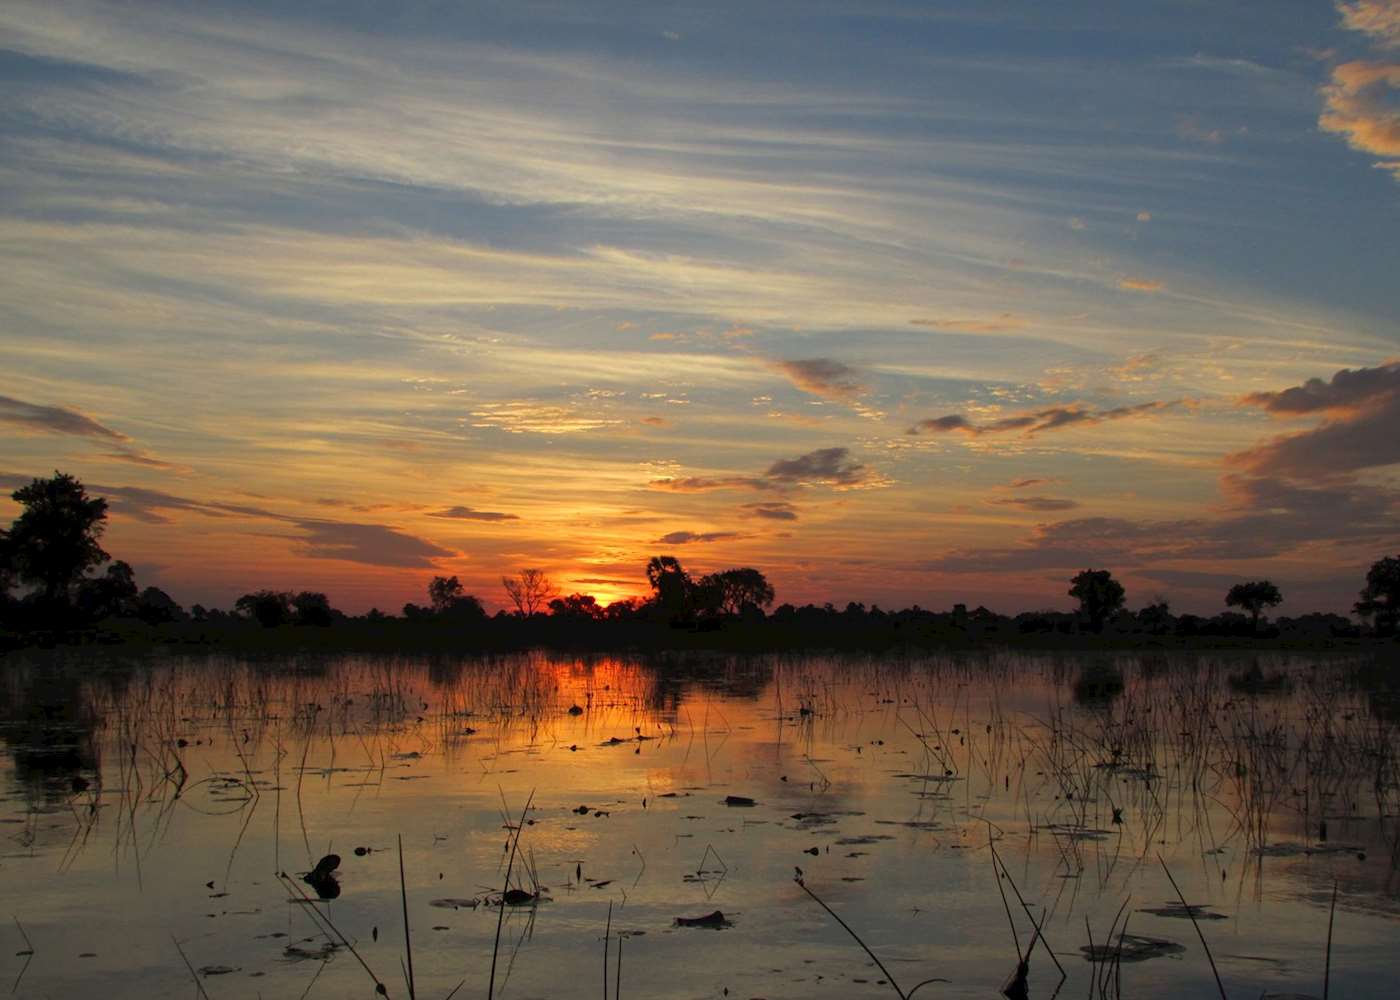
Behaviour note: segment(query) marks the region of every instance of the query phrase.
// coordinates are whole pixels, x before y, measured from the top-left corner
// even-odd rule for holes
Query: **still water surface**
[[[983,653],[944,657],[576,658],[542,654],[488,659],[128,659],[93,653],[52,660],[9,658],[0,674],[0,986],[22,997],[192,997],[199,982],[210,998],[374,996],[374,974],[393,997],[407,997],[398,843],[402,848],[416,996],[486,997],[497,930],[495,994],[501,997],[896,997],[881,970],[798,883],[795,874],[865,940],[904,991],[935,976],[917,997],[997,997],[1035,932],[1018,893],[1045,931],[1030,960],[1030,996],[1051,997],[1065,972],[1061,996],[1216,997],[1209,960],[1164,871],[1163,861],[1193,906],[1230,997],[1321,992],[1331,895],[1337,885],[1331,996],[1391,998],[1400,969],[1400,884],[1396,871],[1400,716],[1369,661],[1307,658],[1037,656]],[[512,832],[529,800],[511,887],[540,895],[534,904],[499,907]],[[341,856],[328,902],[301,878],[327,853]],[[1087,960],[1084,946],[1120,943],[1126,959],[1108,970]],[[720,910],[725,927],[677,926]],[[318,919],[320,913],[354,944],[357,958]],[[990,842],[1010,874],[998,880]]]

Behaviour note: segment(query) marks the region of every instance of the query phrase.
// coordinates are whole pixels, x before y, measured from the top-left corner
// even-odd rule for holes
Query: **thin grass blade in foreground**
[[[402,908],[405,938],[407,989],[411,1000],[416,1000],[411,940],[406,893],[406,889],[402,842],[401,833],[398,837],[398,847]]]
[[[900,988],[895,979],[879,958],[850,926],[807,886],[800,874],[793,881],[827,912],[863,949],[885,976],[890,985],[902,1000],[909,1000],[918,989],[935,982],[948,982],[948,980],[940,977],[931,978],[919,983],[907,993]]]
[[[520,819],[516,826],[515,835],[513,839],[503,888],[493,949],[488,991],[488,1000],[494,1000],[494,982],[497,965],[500,939],[506,905],[504,896],[510,891],[510,880],[526,818],[533,799],[534,791],[532,790],[522,811]]]
[[[1159,861],[1178,896],[1199,937],[1211,967],[1222,1000],[1228,1000],[1228,996],[1221,980],[1208,944],[1191,907],[1187,902],[1166,864],[1159,854]]]

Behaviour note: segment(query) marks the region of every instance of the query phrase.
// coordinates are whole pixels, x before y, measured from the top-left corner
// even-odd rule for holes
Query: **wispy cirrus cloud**
[[[1002,313],[994,316],[982,317],[917,318],[909,321],[911,325],[923,326],[950,332],[963,333],[996,333],[1023,330],[1029,325],[1025,319],[1010,313]]]
[[[923,420],[909,428],[906,433],[913,435],[957,432],[973,437],[1019,432],[1026,437],[1074,426],[1090,426],[1160,413],[1187,405],[1187,400],[1151,402],[1107,409],[1096,409],[1084,404],[1075,404],[1046,408],[1014,415],[979,424],[957,414]]]

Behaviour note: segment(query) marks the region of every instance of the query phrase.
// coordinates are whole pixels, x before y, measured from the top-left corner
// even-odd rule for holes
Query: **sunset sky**
[[[1069,606],[1066,578],[1091,565],[1123,579],[1131,608],[1165,597],[1178,610],[1217,612],[1230,582],[1269,576],[1285,591],[1284,612],[1349,609],[1370,563],[1400,547],[1400,0],[905,3],[853,0],[732,3],[96,3],[6,0],[0,17],[0,519],[17,513],[7,490],[61,468],[112,503],[106,548],[183,602],[224,605],[256,586],[321,590],[350,612],[420,600],[431,575],[455,574],[492,608],[503,602],[499,575],[530,565],[604,601],[642,592],[646,559],[667,552],[695,571],[754,565],[768,572],[781,601],[986,606],[1002,611]]]

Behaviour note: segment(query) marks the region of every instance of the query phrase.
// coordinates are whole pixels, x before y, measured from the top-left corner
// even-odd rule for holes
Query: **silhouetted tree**
[[[704,587],[713,586],[717,591],[719,611],[726,614],[739,615],[746,607],[765,608],[771,605],[776,597],[774,589],[760,570],[749,568],[727,570],[702,578],[700,585]]]
[[[82,580],[77,590],[75,603],[83,616],[94,621],[106,618],[129,616],[136,613],[138,591],[132,567],[124,561],[116,560],[109,565],[102,576]]]
[[[1072,578],[1068,595],[1079,600],[1081,614],[1088,618],[1092,631],[1100,631],[1105,620],[1116,613],[1123,607],[1126,595],[1123,586],[1112,578],[1110,571],[1086,569]]]
[[[593,595],[576,593],[564,597],[551,600],[549,606],[553,616],[563,618],[598,620],[604,618],[604,610]]]
[[[655,556],[650,559],[646,568],[647,579],[653,591],[653,602],[667,618],[674,621],[686,618],[691,614],[691,592],[694,584],[677,559],[671,556]]]
[[[502,577],[502,584],[514,606],[518,615],[529,617],[546,609],[550,600],[557,595],[557,590],[552,582],[542,569],[534,568],[521,569],[515,578]]]
[[[642,616],[645,603],[638,598],[632,597],[610,603],[604,610],[605,619],[611,621],[633,621]]]
[[[1354,607],[1355,613],[1371,620],[1377,632],[1386,635],[1395,631],[1400,622],[1400,556],[1383,558],[1374,563],[1367,573],[1366,584],[1359,594],[1360,598]]]
[[[1149,634],[1165,634],[1171,631],[1176,623],[1167,601],[1160,599],[1154,603],[1146,606],[1137,613],[1138,624]]]
[[[432,610],[439,613],[447,610],[452,602],[464,595],[464,588],[456,575],[449,577],[435,576],[428,585],[428,593]]]
[[[1259,619],[1265,607],[1274,607],[1282,602],[1282,595],[1277,586],[1267,580],[1238,583],[1231,587],[1225,598],[1226,607],[1240,607],[1251,615],[1253,629],[1257,631]]]
[[[326,594],[318,592],[303,591],[290,598],[296,624],[304,626],[327,627],[333,623],[333,612]]]
[[[135,601],[135,615],[148,624],[154,625],[183,620],[186,616],[184,609],[166,592],[154,586],[149,586],[140,592]]]
[[[107,503],[103,498],[89,498],[81,483],[71,475],[55,472],[54,477],[46,480],[34,479],[30,485],[14,491],[11,497],[25,509],[10,527],[6,544],[12,569],[20,581],[37,587],[46,604],[68,603],[74,587],[87,571],[107,561],[109,557],[98,542],[105,526]]]
[[[466,593],[459,579],[455,575],[451,577],[434,577],[428,587],[430,608],[420,608],[416,605],[405,605],[404,616],[412,620],[435,616],[444,620],[468,621],[486,618],[485,610],[477,598]]]
[[[264,589],[241,596],[235,603],[236,611],[259,622],[264,628],[271,628],[291,621],[293,613],[292,604],[292,594],[285,592]]]

